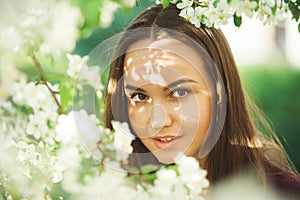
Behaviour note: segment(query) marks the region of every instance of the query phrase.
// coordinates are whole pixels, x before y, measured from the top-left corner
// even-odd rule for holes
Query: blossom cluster
[[[297,22],[299,18],[299,5],[297,8],[296,1],[291,1],[288,5],[287,1],[279,0],[263,0],[259,1],[249,0],[211,0],[171,0],[167,1],[157,0],[156,3],[161,4],[168,7],[169,3],[176,4],[177,8],[181,10],[179,15],[183,17],[198,28],[203,24],[209,27],[215,26],[213,27],[219,28],[220,26],[228,24],[229,20],[233,19],[234,23],[237,27],[241,26],[244,16],[251,18],[257,18],[265,24],[278,23],[282,22],[288,17],[293,16]],[[291,8],[295,3],[295,8],[291,10]]]
[[[1,37],[0,42],[1,45],[0,52],[5,53],[17,52],[25,48],[38,48],[42,53],[56,56],[60,55],[64,52],[73,50],[79,35],[78,26],[82,25],[83,19],[80,10],[76,7],[70,5],[69,1],[62,1],[50,0],[46,1],[38,0],[27,0],[21,1],[13,0],[11,1],[2,1],[0,4],[1,8],[1,18],[0,22],[1,28],[0,33]]]
[[[26,75],[19,70],[18,67],[23,67],[16,64],[17,60],[25,65],[26,65],[26,57],[33,52],[39,52],[46,56],[50,56],[56,59],[63,56],[67,52],[71,52],[75,47],[77,41],[80,35],[80,27],[83,23],[84,20],[81,12],[79,8],[71,4],[69,0],[46,0],[24,0],[22,1],[14,0],[8,1],[0,1],[0,28],[0,52],[1,56],[0,63],[0,96],[5,98],[9,97],[9,90],[10,85],[17,81],[26,81]]]
[[[208,180],[206,179],[207,171],[200,168],[198,162],[195,158],[191,157],[187,157],[183,154],[179,153],[177,157],[179,158],[175,160],[178,167],[176,171],[172,169],[165,168],[161,169],[157,172],[157,177],[154,182],[154,186],[149,189],[153,199],[186,199],[187,197],[190,199],[196,199],[200,200],[204,199],[205,190],[208,188],[209,184]],[[177,172],[179,175],[178,177]]]
[[[103,0],[86,2],[84,1],[62,0],[10,0],[8,1],[0,1],[0,52],[1,56],[0,63],[0,96],[6,98],[10,95],[8,89],[10,85],[17,81],[26,80],[27,77],[17,68],[24,67],[16,64],[17,60],[22,62],[25,66],[29,64],[25,62],[28,56],[34,52],[54,59],[60,63],[66,52],[72,52],[76,46],[77,41],[81,38],[90,34],[92,29],[99,27],[108,27],[112,22],[116,9],[128,8],[134,5],[135,0]]]
[[[170,195],[175,199],[181,199],[188,196],[192,199],[199,199],[203,193],[203,189],[208,187],[208,182],[206,178],[206,171],[202,170],[196,160],[181,155],[175,168],[157,168],[156,176],[149,182],[132,182],[124,166],[133,150],[131,144],[135,137],[131,134],[128,124],[124,122],[112,121],[113,130],[104,127],[102,121],[93,113],[88,113],[85,109],[70,110],[69,103],[62,107],[65,113],[60,113],[59,106],[54,99],[53,93],[60,104],[67,97],[62,94],[63,88],[60,84],[23,82],[13,84],[11,98],[0,102],[0,113],[2,117],[0,124],[1,131],[0,138],[0,197],[11,199],[97,199],[111,199],[111,193],[115,194],[114,199],[124,199],[124,193],[128,194],[126,199],[170,199]],[[69,62],[66,74],[70,78],[66,79],[80,92],[84,92],[85,85],[92,87],[96,93],[103,88],[101,81],[98,76],[87,76],[90,74],[99,73],[97,66],[88,66],[89,56],[83,56],[67,54]],[[91,80],[95,81],[95,77],[100,83],[96,85],[91,85]],[[102,96],[96,96],[101,100]]]
[[[1,125],[1,139],[0,176],[1,185],[6,189],[4,194],[0,195],[7,196],[29,198],[33,195],[40,199],[44,194],[43,190],[47,189],[53,183],[59,183],[62,179],[62,173],[65,168],[64,164],[54,152],[58,145],[56,135],[52,133],[58,116],[57,112],[57,106],[52,100],[50,93],[44,85],[29,83],[19,83],[13,86],[13,94],[10,101],[4,101],[0,108],[2,116]]]

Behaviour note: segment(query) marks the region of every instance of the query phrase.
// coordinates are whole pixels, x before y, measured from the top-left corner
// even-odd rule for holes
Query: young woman
[[[203,25],[197,28],[178,15],[180,11],[173,5],[163,9],[161,5],[157,5],[146,10],[127,28],[120,41],[112,62],[109,77],[109,83],[107,89],[105,118],[106,126],[111,128],[111,120],[126,121],[137,138],[133,143],[134,151],[130,159],[130,165],[137,167],[151,163],[167,165],[173,163],[180,151],[189,156],[193,156],[199,161],[200,165],[208,171],[208,178],[212,184],[230,176],[250,170],[255,172],[263,183],[274,185],[282,192],[291,193],[300,197],[300,181],[296,172],[292,170],[283,149],[270,139],[262,135],[258,129],[257,121],[261,124],[267,125],[254,105],[249,102],[243,90],[234,59],[227,41],[219,29],[208,28]]]

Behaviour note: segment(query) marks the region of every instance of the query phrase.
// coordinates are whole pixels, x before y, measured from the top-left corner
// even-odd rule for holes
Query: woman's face
[[[124,64],[124,80],[125,92],[129,100],[128,104],[129,116],[130,122],[134,131],[144,144],[157,158],[161,162],[166,164],[173,163],[176,156],[179,152],[183,152],[188,156],[194,156],[196,157],[207,133],[209,127],[211,116],[211,95],[202,74],[205,74],[204,65],[200,57],[194,50],[184,43],[174,39],[169,38],[155,41],[143,40],[135,43],[131,45],[125,57]]]

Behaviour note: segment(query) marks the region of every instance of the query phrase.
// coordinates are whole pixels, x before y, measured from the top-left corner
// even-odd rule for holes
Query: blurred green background
[[[300,150],[300,94],[299,90],[300,84],[300,69],[286,63],[286,65],[281,67],[275,66],[255,66],[240,68],[241,75],[244,85],[244,86],[248,93],[256,103],[262,110],[270,122],[272,127],[285,148],[286,151],[290,157],[298,171],[300,170],[300,157],[298,154]]]
[[[288,154],[295,165],[298,171],[300,171],[300,156],[298,156],[298,152],[300,152],[300,95],[299,91],[300,83],[300,68],[291,65],[287,62],[280,63],[280,67],[272,64],[265,64],[257,66],[239,66],[239,68],[244,85],[246,89],[266,115],[279,138],[282,142]],[[114,20],[110,26],[106,28],[95,28],[84,36],[78,43],[73,53],[84,56],[89,54],[93,48],[107,38],[124,30],[133,19],[135,17],[146,8],[154,4],[154,0],[152,1],[139,1],[139,5],[127,10],[120,10],[116,12]],[[33,74],[31,70],[27,68],[27,73]],[[74,0],[76,2],[81,2],[80,0]],[[45,69],[46,72],[52,69]]]

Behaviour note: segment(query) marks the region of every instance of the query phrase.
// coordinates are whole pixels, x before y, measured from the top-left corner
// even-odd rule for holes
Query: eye
[[[146,94],[140,93],[135,93],[131,95],[131,99],[136,102],[140,102],[144,101],[148,99],[148,96]]]
[[[176,89],[172,91],[171,95],[177,98],[181,98],[186,96],[190,94],[192,91],[189,89],[183,88],[179,88],[181,89]]]

